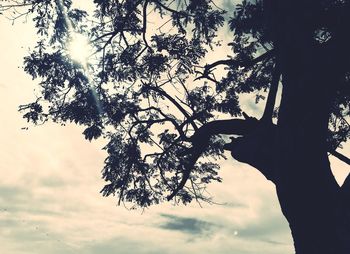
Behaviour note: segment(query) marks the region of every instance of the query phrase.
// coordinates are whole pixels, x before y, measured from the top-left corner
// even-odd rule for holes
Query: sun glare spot
[[[69,54],[72,59],[76,61],[85,66],[87,64],[89,56],[90,56],[92,52],[92,48],[88,40],[84,35],[80,34],[73,34],[71,38],[68,47]]]

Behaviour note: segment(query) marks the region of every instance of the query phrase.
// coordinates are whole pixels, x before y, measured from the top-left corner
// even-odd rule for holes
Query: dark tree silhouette
[[[95,8],[93,16],[89,16],[85,11],[73,8],[70,0],[26,0],[20,1],[2,1],[1,12],[11,18],[32,15],[38,34],[38,44],[25,59],[25,71],[40,81],[41,95],[36,101],[19,107],[26,119],[38,125],[49,120],[60,123],[73,122],[86,127],[83,133],[89,141],[102,136],[109,140],[105,148],[108,153],[102,175],[108,183],[101,191],[103,195],[118,195],[118,203],[128,201],[142,207],[156,204],[165,199],[186,203],[194,199],[211,201],[205,194],[205,186],[212,181],[220,181],[218,174],[219,166],[208,159],[224,157],[224,149],[230,150],[235,159],[253,166],[275,184],[282,211],[289,222],[297,254],[350,254],[350,181],[349,176],[340,188],[331,172],[328,157],[330,153],[349,164],[349,159],[335,150],[349,137],[350,68],[349,45],[350,4],[348,0],[311,0],[307,1],[277,0],[244,0],[236,4],[233,10],[220,8],[222,1],[200,0],[175,1],[165,0],[94,0]],[[263,91],[268,91],[264,113],[259,120],[241,112],[239,97],[246,93],[256,93],[259,100]],[[94,50],[87,64],[71,59],[68,45],[77,32],[87,37]],[[229,44],[233,50],[227,59],[217,59],[209,63],[204,63],[207,53],[222,47],[217,35],[222,30],[231,34]],[[275,104],[277,89],[283,89],[279,108]],[[227,142],[227,135],[235,135],[231,142]]]

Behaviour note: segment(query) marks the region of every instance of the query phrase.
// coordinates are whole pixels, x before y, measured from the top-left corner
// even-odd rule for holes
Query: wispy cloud
[[[195,218],[183,217],[167,214],[161,214],[161,218],[162,217],[166,219],[163,223],[158,226],[163,229],[179,231],[193,235],[198,235],[200,236],[210,232],[209,231],[215,225],[211,223],[206,221]]]

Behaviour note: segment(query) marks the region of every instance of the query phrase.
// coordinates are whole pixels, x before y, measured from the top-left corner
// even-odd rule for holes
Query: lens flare
[[[75,34],[71,36],[71,38],[68,47],[69,54],[71,58],[84,66],[86,66],[88,59],[92,52],[92,48],[88,40],[84,35],[80,34]]]

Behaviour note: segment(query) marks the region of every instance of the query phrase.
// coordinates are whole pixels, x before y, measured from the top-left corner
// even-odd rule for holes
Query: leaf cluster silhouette
[[[213,180],[220,181],[217,164],[200,158],[209,156],[214,158],[223,157],[223,139],[217,136],[207,138],[198,150],[191,137],[202,126],[218,118],[241,116],[239,96],[245,93],[257,93],[257,100],[264,98],[259,92],[267,90],[271,83],[275,63],[274,28],[269,16],[264,15],[263,1],[243,1],[235,6],[233,10],[223,10],[210,0],[169,2],[145,0],[141,1],[94,1],[95,7],[92,17],[86,11],[73,8],[72,1],[37,1],[23,1],[28,8],[28,13],[33,19],[38,35],[38,44],[25,59],[25,71],[35,79],[40,79],[41,96],[36,101],[19,107],[26,119],[37,124],[52,120],[60,123],[73,122],[86,127],[83,133],[88,140],[104,137],[110,140],[105,148],[108,154],[102,176],[108,183],[102,190],[103,195],[118,194],[120,201],[130,201],[144,207],[160,201],[175,190],[181,181],[184,172],[191,170],[189,180],[191,187],[185,186],[176,193],[177,198],[185,203],[189,202],[194,198],[204,198],[205,185]],[[332,151],[349,137],[349,126],[346,119],[348,113],[349,93],[340,91],[332,109],[328,138]],[[70,58],[67,44],[72,33],[80,33],[88,37],[95,50],[88,68]],[[220,43],[217,36],[220,29],[230,29],[232,37],[228,44],[232,49],[229,59],[219,59],[214,64],[204,63],[207,51],[216,50]],[[216,79],[212,69],[221,65],[225,65],[226,75]],[[340,1],[326,1],[330,12],[347,4]],[[347,89],[349,78],[343,80],[342,90]],[[152,26],[157,31],[151,35],[147,28]],[[158,28],[148,19],[159,21]],[[200,81],[193,82],[193,77]],[[260,56],[259,62],[254,60]],[[3,5],[2,9],[10,8]]]

